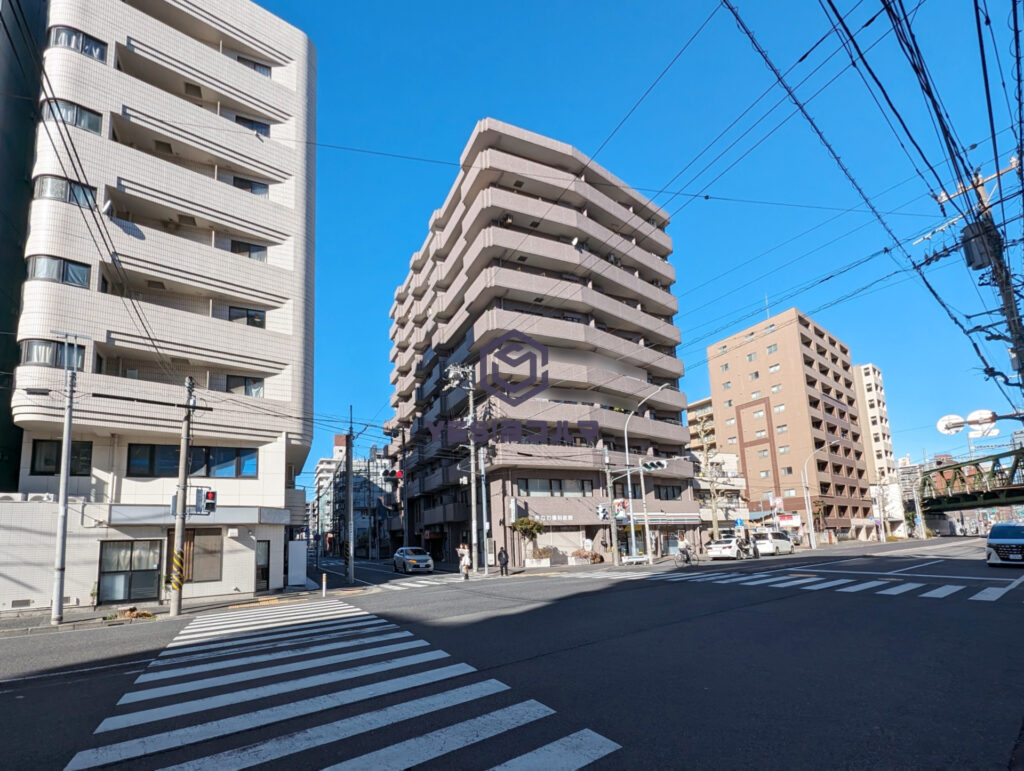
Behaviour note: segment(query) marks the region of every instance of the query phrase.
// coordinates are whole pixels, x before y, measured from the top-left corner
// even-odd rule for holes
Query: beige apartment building
[[[801,513],[800,528],[805,531],[808,515],[802,480],[803,470],[807,468],[811,506],[816,525],[830,540],[842,536],[863,539],[875,536],[862,424],[856,393],[855,372],[847,346],[794,307],[709,346],[707,352],[717,444],[722,451],[738,454],[746,482],[750,514],[780,506],[795,525],[794,513]]]
[[[101,603],[163,599],[171,498],[175,492],[186,376],[195,380],[197,403],[189,462],[191,486],[218,492],[217,514],[187,523],[185,597],[246,594],[283,586],[285,538],[305,525],[305,495],[293,485],[310,449],[313,372],[316,64],[308,36],[248,0],[51,0],[38,53],[46,77],[37,88],[43,118],[36,127],[29,234],[23,253],[26,271],[17,335],[21,353],[11,405],[14,423],[23,431],[18,489],[1,507],[0,529],[33,541],[3,539],[3,559],[23,562],[18,586],[0,585],[0,610],[48,602],[49,570],[35,571],[33,560],[53,563],[53,514],[43,515],[58,492],[65,385],[64,360],[77,372],[77,394],[72,435],[67,593],[71,604],[89,602],[91,590]],[[68,350],[55,330],[79,335]]]
[[[870,485],[876,519],[883,519],[886,535],[904,536],[906,532],[904,509],[893,446],[885,392],[881,372],[874,364],[855,365],[855,379],[862,422],[867,462],[867,475]]]
[[[659,548],[666,548],[680,529],[700,523],[690,485],[693,465],[682,456],[689,434],[681,421],[686,399],[677,389],[684,365],[675,355],[681,336],[673,321],[678,305],[670,290],[675,278],[665,212],[571,146],[489,118],[477,124],[460,159],[461,170],[441,208],[432,215],[426,239],[410,260],[408,275],[396,291],[391,317],[395,426],[404,432],[405,503],[413,544],[424,544],[438,559],[453,559],[456,545],[470,539],[467,440],[438,429],[442,421],[462,421],[469,417],[467,389],[446,387],[449,364],[473,365],[479,377],[481,352],[510,342],[487,358],[486,374],[520,389],[531,375],[543,384],[522,402],[477,383],[475,395],[476,419],[528,425],[524,435],[483,436],[486,487],[487,555],[504,545],[517,562],[527,554],[509,527],[515,518],[532,517],[547,528],[537,546],[553,547],[563,556],[583,547],[610,552],[610,520],[601,516],[613,499],[631,499],[635,512],[641,512],[639,463],[662,460],[666,466],[644,475],[647,508]],[[627,425],[633,490],[623,477],[605,485],[605,455],[615,476],[626,467]],[[389,446],[390,457],[402,456],[401,441]],[[394,517],[390,527],[402,528],[401,519]]]

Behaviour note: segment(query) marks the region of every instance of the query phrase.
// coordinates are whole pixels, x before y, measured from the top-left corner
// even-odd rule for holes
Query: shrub
[[[889,542],[897,542],[901,540],[903,540],[896,536],[891,535],[886,537],[886,541]]]
[[[534,548],[533,553],[533,558],[538,559],[551,558],[557,550],[550,546]]]
[[[581,548],[574,551],[571,555],[573,558],[586,560],[593,564],[601,563],[605,560],[602,555],[596,552],[590,551]]]

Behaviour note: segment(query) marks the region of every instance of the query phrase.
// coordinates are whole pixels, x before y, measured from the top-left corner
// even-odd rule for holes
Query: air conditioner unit
[[[505,227],[510,227],[513,223],[513,216],[507,213],[502,216],[501,220],[501,224]]]
[[[25,500],[25,493],[5,493],[0,495],[0,502],[21,502]]]
[[[29,494],[27,498],[27,502],[52,502],[56,499],[53,493],[42,493],[40,494]]]

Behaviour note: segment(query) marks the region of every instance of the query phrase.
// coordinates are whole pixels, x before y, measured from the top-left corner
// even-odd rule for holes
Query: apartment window
[[[736,444],[737,442],[737,437],[733,436],[734,437],[729,437],[727,440],[727,444],[732,445]]]
[[[770,471],[766,470],[763,470],[759,472],[759,477],[763,479],[771,478],[770,477]]]
[[[796,490],[794,489],[787,489],[783,491],[783,497],[795,497],[796,495]]]
[[[208,451],[209,463],[207,476],[218,478],[254,478],[258,476],[258,450],[251,448],[209,447]]]
[[[778,454],[790,454],[790,445],[782,445],[778,447]]]
[[[747,362],[752,362],[756,360],[756,354],[757,353],[754,352],[747,354],[746,359]]]
[[[625,492],[625,485],[622,483],[614,483],[613,488],[613,496],[620,499],[626,497]],[[641,498],[639,484],[632,484],[632,498],[637,499]]]
[[[718,349],[719,354],[720,353],[724,353],[728,351],[727,345],[720,345]]]
[[[735,425],[735,418],[730,418],[726,419],[725,424],[726,426],[730,426]]]
[[[593,495],[593,480],[530,479],[520,478],[516,481],[518,485],[518,495],[522,497],[580,497]]]
[[[766,354],[770,355],[778,351],[778,344],[772,344],[766,347]]]
[[[656,485],[655,488],[655,498],[659,500],[670,500],[674,501],[680,499],[682,495],[682,487],[677,485],[666,486]]]
[[[755,336],[755,333],[751,332],[745,336],[744,340],[745,342],[749,342],[753,340]]]
[[[236,59],[239,63],[259,74],[269,78],[271,75],[271,70],[270,66],[255,61],[246,57],[241,56],[237,56]]]
[[[730,364],[726,363],[720,366],[720,371],[723,372],[727,372],[729,369],[729,365]]]
[[[749,378],[751,381],[755,381],[759,379],[759,373],[758,371],[754,371],[750,373]]]
[[[754,390],[756,391],[751,392],[751,399],[754,400],[761,398],[762,394],[759,390]]]
[[[773,393],[777,393],[781,391],[782,389],[782,385],[780,384],[775,384],[770,387],[770,392]]]
[[[34,256],[27,259],[27,278],[34,280],[46,280],[88,288],[89,284],[90,269],[88,265],[50,256]]]
[[[31,461],[30,474],[44,476],[55,475],[60,473],[62,444],[61,440],[33,440]],[[90,476],[92,467],[92,441],[72,441],[69,467],[71,476]]]
[[[776,433],[780,433],[779,434],[788,432],[788,425],[786,424],[781,424],[776,427]]]
[[[226,478],[254,478],[258,476],[258,450],[253,448],[199,447],[190,447],[189,468],[190,475]],[[127,477],[174,477],[178,476],[179,454],[179,445],[128,444]]]
[[[71,102],[63,100],[47,100],[43,106],[43,119],[49,121],[60,121],[70,125],[78,127],[96,134],[101,134],[102,119],[100,114]]]
[[[231,252],[235,254],[241,254],[260,262],[266,262],[267,254],[267,247],[237,240],[231,240]]]
[[[227,375],[227,392],[242,395],[259,398],[264,398],[264,379],[245,376]]]
[[[229,321],[237,323],[244,323],[250,326],[265,328],[266,322],[266,311],[234,307],[229,307],[228,314]]]
[[[785,412],[785,404],[778,404],[773,407],[773,413],[778,414]]]
[[[256,181],[241,177],[233,176],[233,186],[251,193],[258,196],[267,196],[269,191],[269,184]]]
[[[769,372],[771,373],[775,373],[781,370],[781,365],[777,363],[774,364],[769,365]]]
[[[766,417],[765,416],[765,411],[761,409],[754,411],[753,418],[757,419]]]
[[[127,541],[101,541],[100,546],[100,564],[98,588],[98,603],[104,603],[137,600],[157,599],[159,592],[160,540],[145,540]],[[170,547],[173,552],[173,534],[170,535]]]
[[[758,451],[758,457],[761,458],[767,458],[769,454],[769,452],[767,449],[763,449]]]
[[[773,332],[775,330],[776,326],[775,324],[770,324],[770,325],[766,327],[764,331],[766,334],[769,333]]]
[[[88,208],[96,208],[96,189],[73,182],[61,177],[46,175],[35,178],[34,199],[41,199],[54,200],[71,203]]]
[[[731,389],[731,381],[726,381],[722,383],[722,386],[723,390],[727,390]]]
[[[762,429],[760,429],[755,432],[755,438],[759,439],[767,437],[766,436],[766,430]]]
[[[782,476],[788,476],[793,474],[793,467],[786,466],[781,468],[780,472]]]
[[[102,62],[106,61],[107,44],[99,40],[70,27],[57,26],[51,28],[49,32],[49,46],[71,49]]]
[[[75,370],[84,371],[84,346],[78,345],[66,345],[61,342],[37,340],[26,340],[21,342],[21,355],[20,364],[25,365],[46,366],[58,368],[65,368],[65,347],[71,365]]]
[[[179,446],[173,445],[129,444],[127,459],[127,476],[134,477],[176,477],[178,473]]]
[[[725,401],[725,405],[723,405],[727,408],[731,408],[733,405],[733,400],[730,399]]]
[[[223,536],[220,528],[187,528],[184,534],[184,544],[183,577],[186,582],[200,582],[217,581],[222,580]],[[173,541],[174,535],[172,530],[168,535],[167,548],[168,554],[172,554],[174,547]]]
[[[269,137],[270,133],[270,127],[267,123],[248,118],[236,114],[235,119],[236,124],[240,125],[262,136]]]

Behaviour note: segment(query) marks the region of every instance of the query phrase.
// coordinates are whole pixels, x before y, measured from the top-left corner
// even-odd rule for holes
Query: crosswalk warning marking
[[[918,596],[925,598],[944,598],[965,588],[965,585],[945,585],[943,586],[920,595]]]
[[[814,591],[822,590],[852,583],[855,579],[835,579],[820,583],[801,587],[805,590]]]
[[[875,594],[893,596],[898,595],[926,586],[922,583],[906,582],[878,592]]]
[[[869,581],[838,589],[839,592],[852,593],[860,592],[880,586],[886,585],[888,581],[875,580],[873,581]]]
[[[589,729],[584,729],[534,750],[495,767],[490,771],[533,771],[540,768],[561,771],[575,771],[621,748],[620,745]]]

